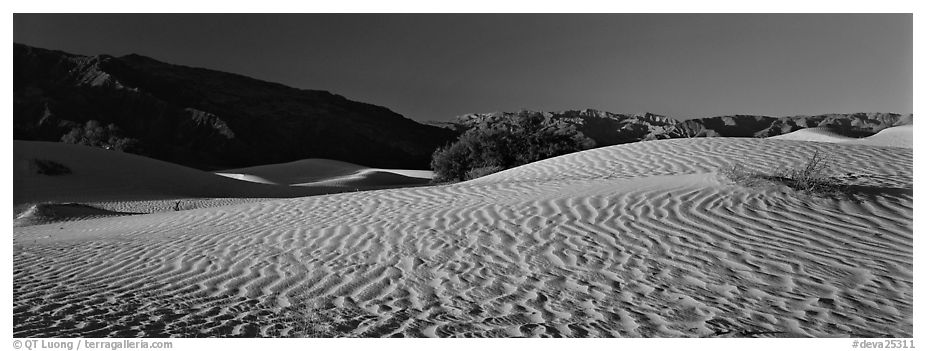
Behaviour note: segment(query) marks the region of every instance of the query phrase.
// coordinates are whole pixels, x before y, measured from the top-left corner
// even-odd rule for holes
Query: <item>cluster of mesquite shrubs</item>
[[[475,125],[466,130],[456,141],[435,151],[432,157],[431,168],[436,174],[435,181],[442,182],[468,180],[510,168],[544,159],[595,147],[594,141],[581,133],[572,125],[564,121],[555,119],[540,112],[522,111],[513,117]]]

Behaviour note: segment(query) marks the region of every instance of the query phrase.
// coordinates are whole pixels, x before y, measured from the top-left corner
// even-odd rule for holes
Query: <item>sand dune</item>
[[[459,184],[306,197],[136,216],[102,218],[14,228],[14,336],[353,336],[552,336],[585,337],[765,336],[912,337],[912,195],[904,190],[912,189],[912,149],[784,140],[733,138],[701,138],[652,141],[600,148],[549,159]],[[883,190],[866,193],[853,200],[808,197],[786,189],[752,189],[731,185],[716,170],[737,161],[763,171],[799,165],[818,151],[835,161],[833,165],[857,185]]]
[[[135,215],[140,213],[113,211],[88,205],[72,203],[64,204],[41,204],[31,204],[16,213],[14,219],[14,227],[57,222],[71,220],[82,220],[94,218],[129,215]]]
[[[224,176],[225,177],[243,181],[258,183],[265,184],[270,184],[274,185],[279,184],[272,181],[262,178],[261,177],[243,173],[235,173],[215,172],[216,175]]]
[[[222,174],[238,174],[252,176],[276,184],[296,184],[313,182],[346,175],[356,172],[366,167],[346,162],[326,159],[307,159],[292,162],[226,170],[216,172]]]
[[[853,138],[841,135],[826,128],[808,128],[802,129],[789,133],[771,137],[768,139],[785,140],[812,141],[821,142],[841,143],[861,145],[884,146],[912,148],[913,124],[887,128],[871,136],[863,138]]]
[[[91,202],[133,200],[146,200],[200,197],[261,197],[265,198],[306,196],[341,191],[333,188],[301,188],[240,181],[193,169],[132,154],[70,144],[15,140],[14,145],[14,204],[46,202]],[[68,174],[52,175],[40,174],[38,163],[49,161],[68,167]]]
[[[384,188],[386,187],[428,185],[433,177],[433,173],[429,171],[399,170],[369,169],[364,169],[354,173],[346,175],[313,182],[298,184],[293,184],[299,186],[312,186],[343,187],[359,189]],[[419,175],[421,176],[409,176],[405,174]]]
[[[371,168],[340,161],[324,159],[308,159],[293,162],[219,171],[216,174],[240,180],[269,184],[280,184],[298,186],[320,186],[343,187],[363,189],[408,185],[424,185],[429,183],[433,177],[433,172],[424,170],[383,169]]]
[[[901,126],[887,128],[874,135],[859,140],[851,141],[848,143],[880,146],[903,147],[909,148],[913,148],[913,125],[903,125]]]
[[[148,213],[181,209],[185,210],[259,201],[274,198],[296,197],[358,190],[422,185],[429,182],[430,171],[388,170],[373,169],[332,160],[311,160],[289,164],[254,167],[242,171],[254,171],[255,175],[240,173],[214,174],[131,154],[62,143],[14,141],[14,225],[21,226],[83,219],[122,213]],[[40,169],[56,164],[67,168],[64,174],[50,175]],[[287,181],[316,180],[312,183],[289,185]]]
[[[820,127],[814,127],[812,128],[806,128],[780,135],[770,137],[770,139],[785,140],[815,141],[822,142],[831,142],[835,143],[844,142],[857,139],[855,138],[849,137],[835,132],[828,128]]]

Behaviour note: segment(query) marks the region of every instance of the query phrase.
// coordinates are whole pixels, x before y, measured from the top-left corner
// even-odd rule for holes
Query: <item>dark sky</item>
[[[193,15],[171,14],[15,14],[14,19],[14,42],[86,55],[138,53],[166,62],[231,72],[301,88],[327,90],[355,100],[382,105],[416,120],[446,120],[466,112],[517,111],[522,108],[547,111],[590,108],[622,113],[652,112],[682,118],[735,114],[783,115],[856,112],[912,112],[912,14],[387,14],[253,14]]]

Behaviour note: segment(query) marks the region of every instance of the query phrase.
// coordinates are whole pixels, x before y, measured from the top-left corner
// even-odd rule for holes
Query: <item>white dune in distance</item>
[[[370,168],[342,161],[326,159],[308,159],[292,162],[218,171],[216,174],[240,180],[269,184],[279,184],[295,186],[320,186],[339,187],[370,188],[400,185],[419,185],[428,184],[434,177],[433,171],[421,170],[391,169]]]
[[[101,218],[14,228],[14,337],[73,336],[264,336],[439,337],[462,336],[672,337],[737,336],[807,337],[912,337],[912,322],[912,148],[749,138],[695,138],[642,142],[599,148],[548,159],[458,184],[331,194],[144,215]],[[816,152],[826,155],[835,169],[863,191],[854,199],[814,198],[786,188],[745,188],[729,183],[717,171],[736,162],[763,173],[802,165]],[[240,172],[278,183],[270,174]]]
[[[885,129],[871,136],[857,140],[847,142],[847,143],[868,145],[883,146],[900,147],[913,148],[913,125],[903,125]]]
[[[821,142],[828,142],[837,143],[850,141],[856,139],[848,136],[841,135],[827,128],[819,127],[814,127],[810,128],[804,128],[788,133],[770,137],[769,139],[784,140],[814,141]]]
[[[771,137],[768,139],[809,141],[839,143],[880,146],[899,147],[912,148],[913,124],[886,128],[873,135],[862,138],[854,138],[841,135],[826,128],[814,127],[816,128],[805,128],[789,133]]]

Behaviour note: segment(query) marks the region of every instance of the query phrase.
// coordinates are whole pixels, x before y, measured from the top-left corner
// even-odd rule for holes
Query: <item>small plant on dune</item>
[[[830,169],[828,159],[815,152],[811,159],[800,168],[786,168],[778,171],[774,177],[777,180],[796,190],[819,194],[830,194],[842,192],[846,186],[841,181],[830,175],[832,172]]]
[[[287,307],[273,312],[267,312],[277,316],[265,321],[275,323],[264,332],[263,336],[275,338],[326,338],[333,337],[335,334],[330,324],[323,322],[321,310],[313,303],[306,302],[306,303]]]
[[[289,336],[301,338],[322,338],[331,337],[334,333],[330,324],[323,321],[323,310],[318,306],[317,302],[306,302],[304,306],[300,306],[301,308],[294,310],[289,322],[292,324],[292,330]]]
[[[849,188],[841,180],[833,176],[828,159],[816,151],[808,161],[801,166],[796,168],[790,167],[783,168],[777,171],[773,175],[769,175],[747,169],[739,163],[721,169],[719,173],[739,185],[750,187],[761,187],[776,184],[782,184],[798,191],[813,195],[838,195],[844,193]]]
[[[759,173],[748,169],[737,161],[731,165],[720,169],[720,174],[737,184],[749,187],[758,186],[765,178]]]
[[[277,316],[273,318],[276,322],[276,327],[269,329],[266,336],[273,337],[318,338],[330,338],[337,335],[332,320],[333,311],[325,308],[322,301],[316,299],[308,298],[271,313]],[[309,286],[302,286],[297,289],[299,296],[308,296]]]

